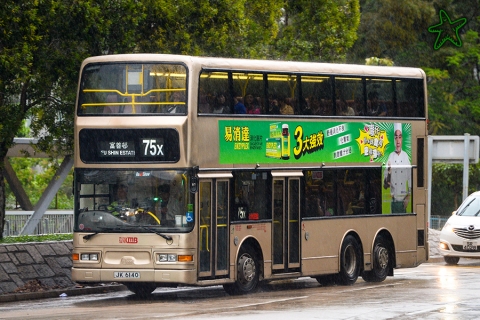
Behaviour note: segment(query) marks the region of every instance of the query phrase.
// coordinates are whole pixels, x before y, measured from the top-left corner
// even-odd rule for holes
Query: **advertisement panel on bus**
[[[270,121],[228,120],[219,120],[219,163],[224,164],[266,164],[339,163],[360,164],[372,162],[380,164],[382,168],[383,203],[382,212],[388,213],[395,212],[392,206],[408,206],[407,212],[411,212],[410,198],[412,185],[411,178],[412,148],[412,131],[411,124],[405,123],[369,122],[356,122],[350,123],[340,122]]]

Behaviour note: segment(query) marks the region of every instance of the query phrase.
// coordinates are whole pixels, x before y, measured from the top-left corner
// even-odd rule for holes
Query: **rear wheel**
[[[454,257],[444,256],[444,258],[445,262],[449,265],[457,265],[458,263],[460,258],[458,257]]]
[[[339,280],[335,281],[343,285],[351,285],[355,283],[358,277],[360,272],[361,260],[361,253],[360,246],[357,241],[353,236],[349,235],[343,241],[341,250],[340,255],[340,271],[336,278]]]
[[[145,283],[130,282],[126,283],[123,283],[128,289],[134,293],[139,297],[144,298],[148,297],[157,287],[155,283]]]
[[[362,277],[365,281],[372,282],[381,282],[385,280],[388,274],[391,263],[391,252],[390,247],[388,243],[382,236],[378,236],[375,241],[372,255],[372,259],[373,267],[371,271],[367,271],[363,272]]]
[[[243,246],[240,250],[237,262],[237,278],[234,284],[225,284],[224,288],[227,293],[233,295],[243,294],[255,291],[258,285],[259,281],[259,265],[258,260],[253,249],[247,246]]]

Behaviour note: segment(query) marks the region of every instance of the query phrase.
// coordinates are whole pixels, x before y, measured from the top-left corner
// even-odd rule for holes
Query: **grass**
[[[21,243],[38,242],[55,241],[72,240],[73,238],[73,234],[48,234],[46,235],[32,235],[12,236],[8,236],[1,239],[0,240],[0,244]]]

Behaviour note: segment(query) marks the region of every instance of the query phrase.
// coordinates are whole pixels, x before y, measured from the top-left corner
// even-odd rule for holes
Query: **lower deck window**
[[[304,211],[304,217],[339,216],[342,215],[360,215],[381,214],[381,168],[375,168],[373,169],[347,169],[335,170],[307,171],[305,175],[306,176],[304,190],[305,197]]]

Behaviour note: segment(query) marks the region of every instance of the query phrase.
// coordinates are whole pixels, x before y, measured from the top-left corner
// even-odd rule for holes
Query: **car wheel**
[[[461,258],[457,257],[444,256],[444,258],[445,262],[449,265],[457,265],[459,261],[459,259]]]

